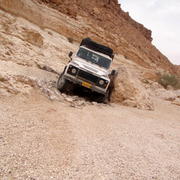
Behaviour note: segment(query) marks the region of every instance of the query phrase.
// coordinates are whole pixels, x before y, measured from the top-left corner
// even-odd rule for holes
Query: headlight
[[[109,81],[103,79],[99,79],[97,84],[99,87],[106,88],[109,82]]]
[[[74,66],[70,65],[67,71],[67,73],[68,73],[74,76],[77,74],[78,70],[79,69]]]
[[[77,69],[76,68],[72,68],[71,70],[72,74],[76,74],[77,73]]]
[[[105,81],[101,79],[100,81],[99,79],[99,83],[101,86],[105,84]]]

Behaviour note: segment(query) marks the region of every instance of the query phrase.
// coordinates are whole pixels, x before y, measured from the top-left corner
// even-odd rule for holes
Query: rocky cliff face
[[[90,1],[84,0],[71,0],[73,1],[66,0],[62,2],[61,0],[35,0],[41,3],[44,3],[50,7],[55,9],[71,17],[76,19],[80,19],[87,23],[90,27],[87,29],[86,27],[82,27],[80,32],[72,37],[79,41],[82,37],[89,36],[102,42],[107,44],[115,49],[117,53],[123,54],[127,58],[145,67],[156,68],[161,68],[171,72],[175,72],[174,67],[164,55],[160,53],[158,49],[151,44],[152,39],[150,30],[146,29],[143,25],[138,23],[131,18],[128,13],[124,12],[119,5],[117,0],[94,0]]]
[[[180,75],[180,65],[175,65],[176,73],[179,77]]]
[[[151,31],[145,28],[143,25],[136,22],[129,16],[129,14],[124,12],[120,7],[120,5],[117,0],[101,0],[97,1],[97,0],[92,1],[76,0],[71,0],[73,1],[66,0],[62,2],[61,0],[38,0],[36,1],[42,2],[50,6],[51,7],[56,9],[63,13],[64,13],[74,18],[75,18],[80,15],[80,16],[84,16],[88,17],[93,18],[93,16],[96,21],[102,21],[101,25],[105,25],[105,23],[107,27],[112,22],[111,26],[115,24],[114,28],[118,28],[119,27],[115,27],[117,23],[113,22],[114,20],[120,23],[120,21],[126,21],[136,29],[138,29],[142,34],[145,38],[151,41],[152,39],[151,35]],[[116,14],[116,19],[115,17],[114,15]],[[119,16],[117,16],[117,15],[121,15]],[[107,22],[108,19],[108,24]],[[121,23],[122,26],[122,22]]]

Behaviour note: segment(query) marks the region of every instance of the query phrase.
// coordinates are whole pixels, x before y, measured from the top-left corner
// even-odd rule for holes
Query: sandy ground
[[[145,180],[149,179],[170,180],[180,180],[180,112],[178,106],[172,105],[168,102],[157,100],[155,111],[145,111],[113,104],[108,105],[98,104],[92,105],[88,104],[77,108],[72,107],[66,101],[58,102],[49,100],[38,92],[34,92],[29,96],[16,95],[10,98],[0,98],[0,179],[3,180],[15,179],[22,180],[26,179],[31,180],[35,180],[39,179],[44,180],[54,179],[63,180],[119,180],[130,179]]]

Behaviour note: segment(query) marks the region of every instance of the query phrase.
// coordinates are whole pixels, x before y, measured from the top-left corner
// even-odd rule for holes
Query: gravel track
[[[79,108],[70,107],[67,102],[56,102],[50,101],[39,93],[35,92],[30,96],[17,96],[9,98],[1,98],[0,111],[0,179],[5,180],[14,179],[23,180],[52,179],[67,180],[71,179],[76,180],[117,180],[132,179],[143,180],[148,179],[171,180],[180,180],[180,114],[179,107],[171,104],[168,102],[156,101],[156,111],[143,111],[114,104],[108,105],[98,104],[92,105],[88,104]]]

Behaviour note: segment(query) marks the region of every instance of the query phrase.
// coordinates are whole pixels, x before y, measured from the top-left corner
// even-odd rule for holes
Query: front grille
[[[80,78],[84,78],[82,79],[87,80],[96,84],[99,78],[98,77],[91,74],[87,72],[80,70],[79,71],[77,76]]]

